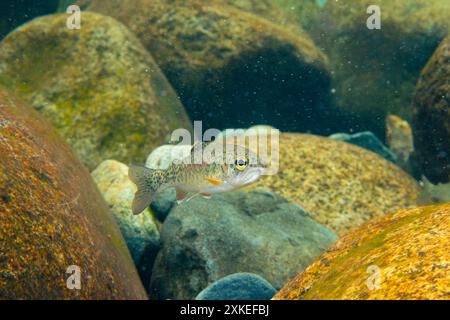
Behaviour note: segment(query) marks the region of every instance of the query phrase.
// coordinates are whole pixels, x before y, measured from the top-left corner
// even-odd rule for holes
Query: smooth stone
[[[238,273],[229,275],[215,282],[206,288],[197,295],[196,300],[270,300],[275,295],[276,291],[271,284],[259,275],[248,273]]]
[[[353,134],[341,133],[337,133],[329,136],[329,138],[353,144],[371,151],[375,153],[389,161],[393,163],[397,163],[397,158],[395,154],[389,149],[371,132],[367,131]]]
[[[99,165],[91,174],[99,189],[112,212],[126,241],[128,247],[144,284],[147,286],[150,280],[152,268],[156,255],[160,248],[160,237],[156,221],[151,211],[147,209],[142,213],[138,215],[133,214],[131,208],[131,204],[137,188],[128,176],[128,166],[117,161],[113,160],[106,160]]]
[[[248,272],[257,274],[264,278],[276,288],[280,288],[286,281],[305,268],[337,239],[335,233],[311,219],[307,212],[297,205],[288,201],[276,194],[263,190],[247,192],[240,191],[214,195],[209,199],[199,196],[174,207],[165,221],[161,230],[162,249],[158,254],[153,270],[150,288],[153,297],[163,299],[193,299],[208,285],[230,274],[242,272]]]

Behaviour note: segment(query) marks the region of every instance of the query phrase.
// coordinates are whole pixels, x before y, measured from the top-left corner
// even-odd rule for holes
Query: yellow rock
[[[312,135],[300,134],[289,134],[281,133],[280,137],[279,154],[280,159],[279,170],[276,175],[262,178],[254,187],[270,189],[299,204],[311,213],[312,217],[320,223],[327,226],[341,236],[356,227],[371,219],[405,208],[417,206],[417,201],[420,191],[418,184],[398,167],[375,154],[369,151],[350,144]]]
[[[396,155],[397,159],[400,163],[407,163],[409,156],[414,152],[414,147],[412,129],[407,121],[395,115],[388,115],[386,119],[386,139],[389,149]]]
[[[345,236],[303,272],[282,289],[273,299],[450,299],[450,203],[438,206],[420,207],[395,213],[372,221]]]

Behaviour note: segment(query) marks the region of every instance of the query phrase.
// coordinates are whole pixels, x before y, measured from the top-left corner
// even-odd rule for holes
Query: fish
[[[247,148],[236,143],[196,143],[192,148],[189,156],[178,163],[172,162],[167,169],[152,169],[142,166],[130,165],[128,174],[130,179],[137,187],[132,204],[132,212],[136,215],[144,211],[151,203],[159,192],[171,187],[176,189],[176,197],[178,205],[198,195],[208,198],[215,194],[235,190],[253,183],[263,175],[268,167],[266,160]],[[199,154],[201,161],[195,161]]]

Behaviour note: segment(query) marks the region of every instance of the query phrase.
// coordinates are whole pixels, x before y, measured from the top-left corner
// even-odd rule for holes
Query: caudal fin
[[[138,189],[135,194],[132,204],[132,211],[135,215],[140,213],[146,209],[151,203],[158,188],[158,181],[154,177],[156,171],[145,167],[130,165],[128,174],[131,181],[135,183]]]

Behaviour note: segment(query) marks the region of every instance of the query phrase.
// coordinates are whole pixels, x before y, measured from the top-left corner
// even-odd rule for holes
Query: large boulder
[[[449,299],[450,277],[449,249],[450,245],[450,203],[439,206],[421,207],[408,210],[403,210],[391,215],[376,219],[350,233],[341,239],[302,273],[292,280],[276,295],[273,299],[346,299],[402,300],[419,299]]]
[[[389,112],[410,121],[411,102],[416,82],[421,70],[442,40],[450,31],[450,2],[439,0],[362,0],[348,1],[327,1],[325,8],[311,30],[311,34],[316,43],[329,57],[333,76],[336,101],[341,110],[351,112],[361,125],[358,130],[370,130],[380,137],[384,137],[384,119]],[[381,30],[371,30],[366,27],[366,22],[370,15],[366,10],[372,5],[378,5],[381,11]]]
[[[124,26],[112,18],[93,13],[84,12],[82,16],[82,26],[80,30],[69,30],[66,25],[67,14],[52,15],[36,19],[11,33],[0,45],[0,83],[21,96],[48,119],[88,167],[92,170],[105,159],[115,159],[126,163],[135,162],[143,162],[149,150],[163,143],[174,129],[182,127],[190,129],[191,125],[182,105],[171,87],[152,58],[132,33]]]
[[[143,283],[147,286],[150,280],[152,267],[157,253],[160,248],[160,236],[156,220],[149,208],[137,216],[132,213],[131,205],[136,191],[136,185],[128,178],[128,166],[117,161],[111,160],[106,160],[99,165],[91,174],[106,202],[109,206],[120,229],[124,237],[131,254],[134,262],[137,267]]]
[[[445,183],[450,181],[450,37],[447,37],[438,48],[422,72],[421,76],[417,84],[413,104],[413,130],[416,149],[416,154],[424,173],[430,181],[434,183],[441,182]]]
[[[4,90],[0,88],[0,292],[0,299],[145,299],[146,295],[128,250],[112,215],[86,169],[48,124],[30,107],[24,105]],[[65,272],[73,264],[80,268],[81,289],[68,289],[66,282],[70,276]]]
[[[214,196],[210,199],[197,197],[174,208],[164,222],[161,232],[162,248],[157,257],[153,270],[150,288],[152,297],[166,299],[192,299],[202,290],[210,284],[231,273],[246,272],[258,274],[278,289],[298,272],[305,268],[333,242],[338,238],[333,232],[312,220],[301,207],[287,201],[275,194],[260,190],[251,192],[234,192]]]
[[[354,228],[375,217],[404,208],[416,206],[420,192],[418,184],[408,175],[399,168],[390,162],[369,151],[347,143],[312,135],[282,133],[280,137],[279,146],[279,169],[277,174],[265,177],[256,182],[254,188],[264,188],[277,192],[290,200],[299,204],[309,212],[315,220],[331,229],[341,236]]]
[[[212,128],[240,127],[266,122],[277,127],[294,130],[316,130],[336,126],[335,118],[331,117],[327,102],[330,92],[327,59],[317,48],[306,33],[287,28],[280,24],[262,18],[251,6],[247,11],[239,7],[238,1],[167,0],[134,0],[110,1],[92,0],[87,9],[116,17],[131,29],[151,53],[178,93],[191,118],[202,120],[205,127]],[[316,123],[325,123],[322,127]]]

